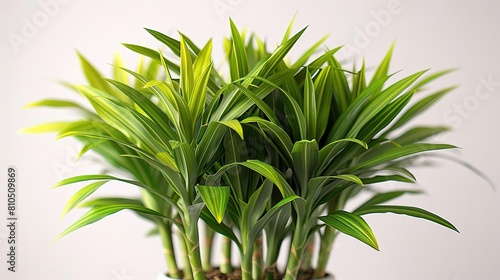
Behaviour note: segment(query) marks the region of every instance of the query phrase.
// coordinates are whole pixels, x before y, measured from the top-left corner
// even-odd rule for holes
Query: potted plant
[[[123,44],[129,49],[150,59],[146,66],[143,59],[135,71],[125,68],[119,57],[115,58],[113,79],[106,79],[87,59],[78,54],[89,85],[67,85],[87,99],[92,109],[67,100],[42,100],[29,105],[77,109],[83,117],[77,121],[52,123],[30,128],[26,132],[57,132],[59,138],[73,137],[84,143],[81,155],[91,150],[99,154],[107,169],[121,171],[125,176],[106,174],[82,175],[62,180],[55,187],[90,181],[68,201],[64,214],[78,206],[90,208],[88,212],[62,233],[58,238],[122,210],[131,210],[153,223],[154,229],[149,233],[161,235],[167,268],[165,277],[201,280],[214,277],[228,277],[232,279],[315,279],[328,277],[327,264],[337,234],[347,234],[378,250],[376,238],[363,216],[374,213],[393,213],[426,219],[456,231],[455,227],[443,218],[417,207],[387,204],[391,200],[406,194],[418,194],[416,190],[383,191],[372,186],[392,181],[414,183],[416,179],[408,169],[422,153],[455,148],[451,145],[427,143],[428,139],[448,129],[442,126],[406,127],[407,123],[435,103],[454,87],[448,87],[420,98],[424,86],[448,72],[443,71],[427,75],[422,71],[395,81],[389,71],[392,47],[369,80],[364,64],[359,68],[346,68],[334,57],[338,47],[313,57],[326,38],[322,38],[291,63],[285,59],[305,30],[292,35],[292,23],[286,32],[281,45],[271,52],[257,35],[240,32],[231,20],[231,35],[225,42],[228,78],[213,66],[211,41],[200,47],[183,34],[177,39],[146,28],[176,59],[167,59],[162,52],[137,45]],[[92,198],[95,191],[112,180],[138,187],[141,191],[141,198],[104,197]],[[285,239],[291,242],[285,269],[280,270],[276,262]],[[346,209],[346,203],[361,193],[370,193],[372,197],[353,210]],[[221,235],[222,247],[214,249],[213,236]],[[217,250],[222,256],[216,264],[212,257]],[[236,269],[231,263],[234,257],[240,261]],[[172,245],[176,242],[181,244],[179,253]],[[232,256],[232,248],[236,248],[240,255]],[[206,229],[200,232],[200,220]]]

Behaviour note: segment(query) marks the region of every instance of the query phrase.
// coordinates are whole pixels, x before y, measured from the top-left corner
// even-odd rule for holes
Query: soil
[[[205,273],[207,279],[210,280],[241,280],[241,271],[240,269],[236,269],[230,274],[225,274],[221,272],[218,268],[216,268],[211,271]],[[298,274],[297,280],[311,280],[314,272],[313,268],[309,270],[305,271],[300,271],[299,276]],[[275,280],[281,280],[283,279],[283,275],[277,273],[275,277]]]

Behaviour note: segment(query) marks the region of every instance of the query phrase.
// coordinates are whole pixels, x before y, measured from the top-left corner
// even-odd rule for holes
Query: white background
[[[499,135],[498,131],[500,79],[499,1],[413,1],[409,0],[345,1],[271,1],[229,0],[171,1],[86,1],[70,0],[55,2],[48,16],[38,1],[2,1],[0,11],[0,96],[1,100],[0,181],[0,225],[6,221],[6,170],[8,166],[17,166],[19,179],[18,273],[8,272],[6,262],[6,226],[0,227],[0,279],[101,280],[149,280],[165,270],[158,238],[143,238],[150,226],[129,213],[121,213],[72,234],[53,244],[51,240],[82,213],[77,211],[60,220],[59,216],[67,200],[77,188],[49,190],[60,178],[99,171],[99,167],[89,158],[73,163],[72,158],[79,145],[69,140],[54,141],[54,135],[22,135],[17,132],[22,128],[45,122],[73,117],[65,111],[21,109],[29,102],[49,97],[76,98],[74,94],[58,84],[60,80],[76,83],[84,82],[74,50],[79,50],[106,74],[110,74],[113,53],[118,51],[124,54],[128,65],[133,66],[138,58],[119,44],[123,42],[143,44],[155,49],[161,46],[141,28],[147,27],[173,35],[177,29],[190,36],[200,45],[213,36],[216,49],[221,49],[222,38],[229,33],[228,18],[232,17],[239,27],[245,26],[268,40],[270,47],[278,43],[291,18],[296,14],[295,32],[309,24],[308,30],[297,46],[302,50],[327,33],[331,35],[325,44],[332,48],[342,44],[352,48],[359,59],[363,54],[369,66],[378,63],[392,42],[397,40],[391,71],[404,70],[402,75],[429,68],[436,70],[455,68],[460,70],[432,85],[434,89],[456,84],[461,86],[425,115],[419,118],[418,123],[448,125],[455,129],[442,140],[463,148],[454,154],[476,166],[498,183]],[[447,218],[459,228],[461,235],[424,221],[390,215],[371,216],[367,217],[380,242],[381,252],[377,252],[353,239],[343,236],[338,239],[330,265],[338,280],[500,280],[500,195],[474,174],[457,164],[441,161],[431,168],[415,170],[420,188],[426,189],[425,196],[400,198],[397,203],[420,206]],[[135,194],[135,190],[115,184],[99,193]],[[23,27],[35,21],[36,30],[23,34]],[[24,38],[21,44],[11,42],[14,35]],[[496,81],[488,89],[481,80]]]

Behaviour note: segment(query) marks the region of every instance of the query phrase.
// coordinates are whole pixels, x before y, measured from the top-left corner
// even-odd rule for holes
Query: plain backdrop
[[[149,280],[165,270],[159,238],[144,238],[151,226],[130,213],[123,212],[74,233],[53,244],[52,240],[84,212],[77,210],[60,221],[59,216],[67,200],[79,188],[72,186],[55,190],[50,189],[58,180],[70,176],[98,172],[101,168],[92,156],[73,161],[79,144],[70,140],[54,141],[54,135],[22,135],[18,130],[35,124],[75,117],[67,111],[38,109],[25,111],[24,105],[43,98],[76,98],[75,94],[60,85],[59,81],[84,82],[75,51],[80,51],[106,74],[110,74],[113,54],[120,51],[131,68],[139,57],[120,45],[124,42],[142,44],[156,49],[162,46],[142,29],[148,27],[174,36],[179,29],[200,45],[213,36],[217,58],[221,57],[222,39],[229,34],[229,16],[239,27],[260,34],[272,48],[279,43],[290,20],[296,14],[295,31],[310,26],[296,48],[301,51],[326,34],[331,34],[325,44],[330,48],[346,45],[341,55],[359,60],[364,57],[368,66],[373,66],[380,61],[392,42],[396,42],[391,72],[402,70],[398,77],[423,69],[441,70],[455,67],[457,71],[435,83],[429,88],[435,90],[452,85],[460,86],[439,104],[418,119],[414,124],[442,124],[452,127],[453,131],[436,140],[449,142],[461,147],[454,155],[474,165],[488,175],[496,183],[500,182],[498,121],[500,114],[499,1],[413,1],[409,0],[343,1],[319,0],[315,1],[211,0],[188,1],[130,0],[90,1],[21,0],[0,2],[0,96],[1,100],[0,175],[0,225],[6,223],[7,168],[14,165],[18,171],[18,264],[16,274],[6,270],[7,227],[0,227],[0,279],[15,280],[47,279],[52,280]],[[431,167],[415,169],[419,188],[425,190],[426,195],[400,198],[397,203],[419,206],[445,217],[459,228],[459,234],[425,221],[387,214],[366,217],[378,238],[382,251],[377,252],[349,237],[341,236],[336,244],[329,268],[341,280],[500,280],[500,195],[483,180],[462,166],[444,160]],[[98,194],[136,195],[135,189],[121,185],[109,185]]]

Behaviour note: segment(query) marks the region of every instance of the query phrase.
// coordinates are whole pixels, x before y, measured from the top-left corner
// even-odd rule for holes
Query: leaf
[[[206,67],[204,71],[200,75],[195,77],[197,77],[194,87],[193,92],[193,96],[190,100],[189,106],[194,120],[197,120],[201,116],[205,106],[207,100],[206,96],[207,92],[207,86],[210,76],[210,74],[212,67],[211,63],[210,65]],[[195,68],[195,72],[199,68]]]
[[[379,79],[387,76],[392,55],[395,44],[393,43],[389,49],[389,50],[386,55],[382,61],[379,65],[372,79],[372,83],[373,82]]]
[[[205,203],[207,207],[219,224],[222,222],[226,209],[230,194],[230,190],[228,186],[206,186],[198,185],[197,189],[200,195]]]
[[[129,204],[141,206],[145,206],[144,205],[141,200],[137,199],[128,198],[116,197],[100,197],[95,199],[89,200],[79,204],[78,207],[83,207],[106,206],[120,204]]]
[[[285,42],[275,50],[267,60],[258,74],[262,77],[266,77],[270,73],[272,72],[279,63],[286,55],[292,48],[305,31],[306,27],[297,33],[291,38]]]
[[[444,219],[432,213],[422,209],[416,207],[406,206],[381,205],[380,205],[373,205],[375,206],[368,207],[356,212],[356,214],[361,215],[376,213],[392,213],[411,216],[416,218],[420,218],[431,221],[453,230],[459,232],[451,223]]]
[[[91,86],[97,89],[110,93],[112,92],[112,90],[108,83],[105,80],[100,72],[84,57],[81,53],[77,52],[78,56],[80,60],[81,66],[86,77],[90,85]]]
[[[59,99],[43,99],[45,100],[40,100],[29,104],[24,106],[24,108],[42,107],[63,108],[73,108],[78,109],[90,114],[94,114],[88,110],[77,103],[72,101]]]
[[[327,128],[330,118],[332,103],[331,105],[334,90],[333,85],[333,79],[332,70],[330,66],[328,66],[321,70],[315,80],[314,85],[314,91],[316,95],[315,100],[317,111],[316,134],[315,139],[320,140],[323,136]]]
[[[405,194],[421,194],[421,192],[419,191],[407,190],[401,190],[399,191],[392,191],[388,192],[378,193],[373,196],[368,200],[361,205],[354,211],[353,210],[354,213],[361,212],[364,210],[369,209],[374,206],[378,204],[384,203],[391,200],[395,199]]]
[[[398,137],[392,141],[402,146],[411,144],[425,140],[433,136],[450,130],[448,129],[450,128],[441,126],[437,127],[421,126],[423,127],[415,127],[411,129],[406,131],[405,133]]]
[[[92,194],[104,184],[108,182],[107,180],[102,180],[104,181],[95,182],[81,189],[74,195],[73,195],[67,203],[61,215],[61,219],[63,217],[70,211],[79,204],[79,203]]]
[[[188,104],[191,102],[194,84],[194,73],[192,61],[190,52],[186,44],[185,40],[183,36],[181,36],[180,41],[181,58],[180,69],[180,80],[182,95]]]
[[[421,76],[426,72],[422,71],[415,74],[409,76],[399,81],[392,85],[388,88],[384,90],[371,101],[358,116],[349,133],[347,137],[348,138],[354,137],[364,126],[367,123],[381,111],[395,98],[402,92],[407,88]]]
[[[250,169],[258,173],[276,185],[280,191],[283,197],[289,196],[294,194],[293,190],[287,182],[285,178],[271,165],[266,163],[259,160],[248,160],[244,162],[238,162],[227,164],[220,168],[217,173],[212,176],[207,181],[210,186],[216,181],[226,172],[230,169],[240,165]]]
[[[311,141],[307,140],[302,140],[295,143],[292,150],[293,165],[293,171],[298,181],[301,191],[301,195],[304,196],[307,190],[307,185],[309,181],[314,175],[315,170],[317,167],[319,155],[319,150],[317,142],[314,140]]]
[[[219,121],[217,122],[226,126],[234,131],[239,135],[242,140],[244,139],[243,130],[243,129],[240,122],[237,120],[227,120],[223,121]]]
[[[238,30],[232,19],[230,19],[231,36],[231,40],[232,44],[229,58],[231,77],[233,81],[243,77],[247,75],[249,70],[246,49],[243,41],[242,36]]]
[[[418,102],[405,112],[392,126],[389,131],[392,131],[402,126],[413,119],[441,99],[445,95],[457,87],[448,87],[424,98]]]
[[[376,239],[371,229],[367,223],[359,215],[340,210],[334,212],[327,216],[318,217],[321,221],[343,233],[353,237],[359,240],[373,248],[378,251],[379,247]]]
[[[162,55],[158,52],[149,48],[144,47],[142,46],[131,44],[123,44],[125,47],[133,51],[142,55],[144,55],[155,60],[160,61],[160,57]],[[163,59],[168,67],[168,68],[172,70],[176,73],[178,74],[180,71],[180,66],[170,61],[163,57]]]
[[[253,122],[257,123],[260,129],[265,132],[271,135],[271,139],[277,144],[277,149],[280,150],[285,161],[291,164],[292,160],[291,152],[293,147],[293,144],[288,134],[280,127],[272,122],[268,121],[256,116],[251,116],[241,121],[242,124],[253,123]]]
[[[145,28],[146,31],[152,35],[159,41],[165,44],[176,56],[180,56],[180,42],[177,40],[171,37],[157,31],[151,29]]]
[[[425,77],[418,82],[413,86],[411,90],[413,90],[420,91],[423,86],[429,83],[442,76],[452,72],[456,71],[456,69],[447,69],[429,75]]]
[[[74,122],[53,122],[51,123],[42,124],[23,129],[22,128],[21,133],[40,133],[55,132],[59,132],[63,130],[73,123]]]
[[[276,212],[280,211],[285,205],[298,199],[303,199],[296,195],[291,195],[286,197],[281,200],[270,209],[266,212],[262,218],[261,217],[252,229],[251,229],[249,234],[249,238],[251,241],[256,239],[257,237],[262,231],[269,223],[274,216]]]
[[[316,94],[314,89],[314,85],[311,77],[309,71],[306,71],[306,78],[304,82],[304,102],[303,100],[304,108],[304,115],[306,120],[307,128],[307,139],[311,140],[316,137],[317,125],[317,113]]]
[[[363,187],[364,185],[362,181],[358,176],[351,174],[343,174],[339,175],[325,176],[320,176],[312,178],[308,183],[307,194],[306,198],[312,201],[316,201],[319,197],[320,195],[324,195],[323,188],[329,184],[337,180],[337,182],[341,181],[345,181],[345,187],[342,188],[347,188],[350,184],[348,183],[354,183],[359,186]]]
[[[195,186],[197,177],[198,176],[197,171],[197,163],[194,150],[192,146],[186,143],[182,142],[175,142],[174,141],[175,145],[173,149],[174,154],[173,158],[179,171],[184,179],[184,188],[190,190]]]
[[[141,188],[161,198],[167,202],[172,206],[178,210],[178,206],[172,199],[148,186],[138,181],[124,179],[108,175],[97,174],[95,175],[84,175],[76,176],[64,179],[57,183],[53,188],[57,188],[63,186],[80,182],[96,180],[112,180],[124,182]]]
[[[351,172],[358,170],[372,167],[376,166],[380,164],[387,163],[393,160],[403,157],[418,153],[436,150],[449,149],[457,148],[455,146],[446,144],[434,144],[420,143],[416,143],[405,146],[399,147],[395,147],[386,151],[382,152],[376,156],[370,159],[361,162],[351,168],[350,167]]]
[[[201,212],[200,216],[207,225],[212,229],[218,233],[232,240],[238,247],[241,251],[241,243],[238,239],[234,233],[231,228],[222,223],[218,223],[208,210],[205,209],[205,210]]]
[[[126,72],[121,69],[122,68],[124,67],[124,63],[119,53],[116,53],[114,58],[113,79],[125,84],[129,84],[128,76]]]
[[[127,204],[116,204],[118,205],[100,206],[96,206],[92,208],[73,224],[61,233],[54,241],[54,242],[66,235],[78,229],[96,222],[106,217],[122,210],[131,210],[136,212],[145,214],[150,215],[161,218],[167,218],[157,212],[147,208],[135,205]]]
[[[415,183],[415,180],[410,179],[406,177],[399,175],[379,175],[373,177],[367,178],[363,178],[362,180],[363,184],[367,185],[385,182],[390,181],[402,182],[407,183]]]
[[[355,143],[365,148],[366,149],[368,149],[368,145],[364,142],[360,140],[353,138],[348,138],[344,139],[340,139],[332,142],[322,148],[319,153],[319,160],[318,165],[319,163],[318,170],[318,174],[322,174],[321,173],[324,169],[345,146],[340,145],[341,143],[346,142],[350,142]]]
[[[176,134],[171,130],[173,129],[169,125],[169,119],[167,115],[151,101],[136,90],[124,84],[117,81],[110,80],[108,81],[132,100],[150,117],[153,122],[162,128],[164,132],[172,136]]]

